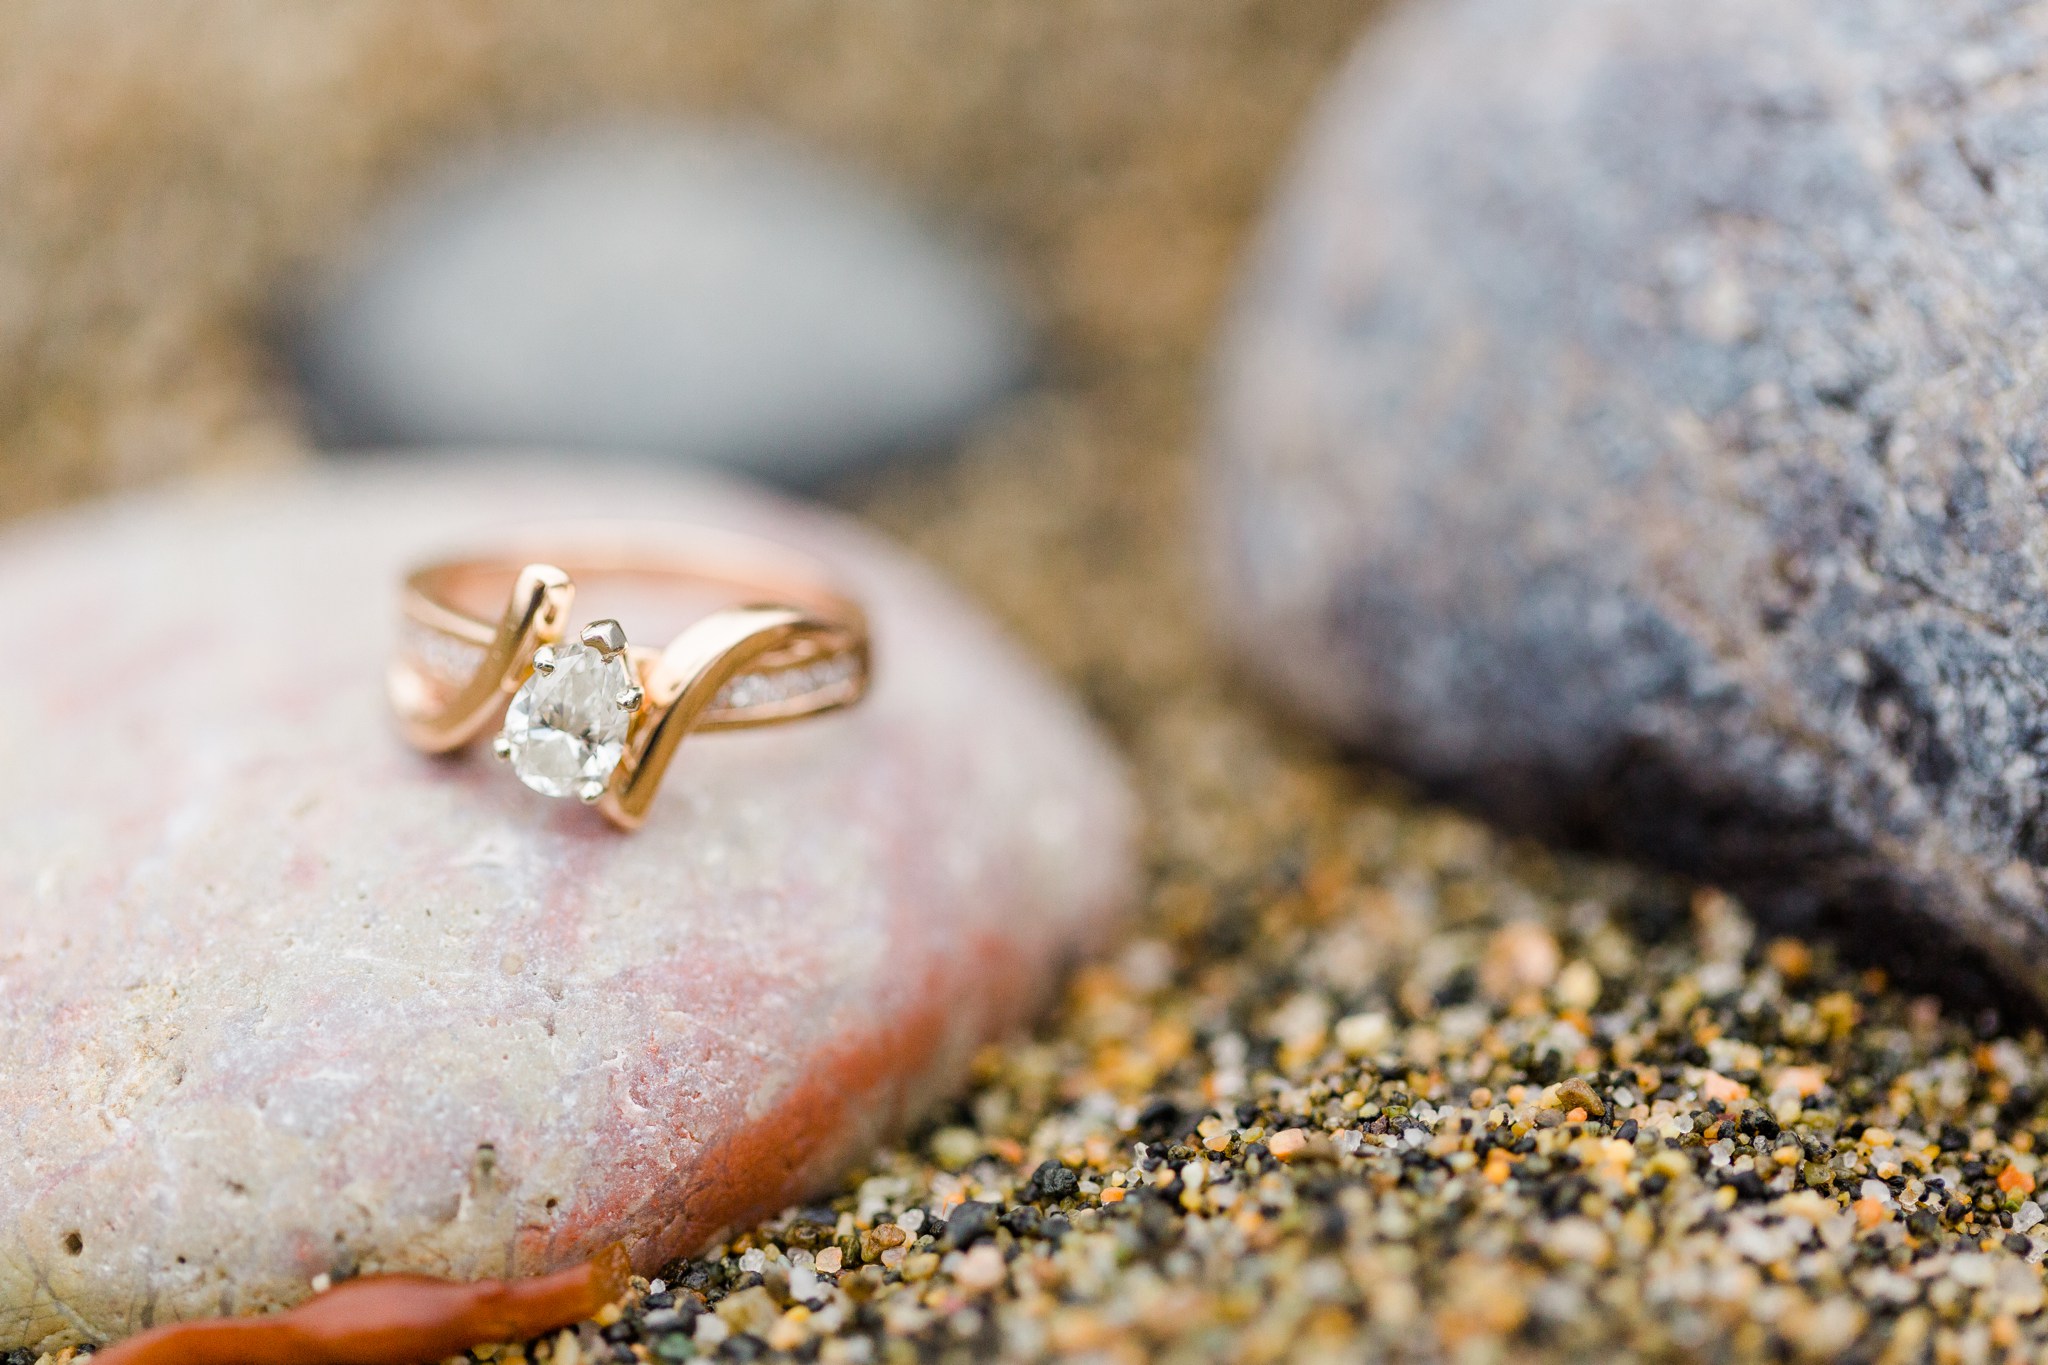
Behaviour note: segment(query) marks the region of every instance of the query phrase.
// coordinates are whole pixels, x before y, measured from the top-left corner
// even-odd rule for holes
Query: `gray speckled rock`
[[[813,1189],[956,1081],[979,1042],[1016,1024],[1130,900],[1134,813],[1115,760],[1075,711],[972,610],[915,564],[838,519],[643,470],[360,471],[155,497],[10,530],[0,541],[0,579],[43,627],[16,635],[0,684],[0,1009],[0,1351],[100,1341],[181,1317],[260,1310],[305,1297],[313,1276],[383,1268],[468,1277],[549,1270],[623,1241],[643,1273]],[[858,708],[798,725],[694,738],[681,751],[644,829],[627,837],[582,808],[537,797],[486,755],[433,761],[405,748],[385,710],[383,674],[400,567],[555,504],[754,529],[835,562],[871,609],[876,687]]]
[[[813,480],[890,451],[939,443],[1018,380],[1027,354],[1023,326],[986,269],[860,181],[766,137],[727,130],[648,124],[577,131],[458,164],[374,225],[357,254],[320,288],[295,344],[315,421],[335,445],[514,445],[642,451],[725,465],[784,481]]]
[[[1865,933],[1888,911],[1915,910],[1919,952],[1959,938],[2046,999],[2048,816],[2041,771],[2048,740],[2048,46],[2030,11],[1987,0],[1719,0],[1453,0],[1411,8],[1369,45],[1344,78],[1271,229],[1226,352],[1210,504],[1231,625],[1256,668],[1340,733],[1525,826],[1598,836],[1725,879],[1785,915],[1828,908]]]

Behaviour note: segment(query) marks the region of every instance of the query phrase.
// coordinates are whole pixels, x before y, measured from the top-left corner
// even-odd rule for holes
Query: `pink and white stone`
[[[1108,932],[1134,886],[1134,809],[1116,762],[1076,709],[932,575],[838,518],[644,470],[501,466],[334,473],[180,492],[50,519],[0,537],[0,582],[17,617],[0,679],[0,1345],[48,1350],[196,1315],[252,1311],[304,1298],[314,1275],[382,1269],[470,1276],[540,1272],[623,1240],[643,1272],[810,1191],[957,1080],[974,1046],[1026,1017],[1066,961]],[[380,689],[400,567],[492,526],[608,510],[737,526],[799,544],[841,567],[871,606],[878,654],[876,689],[855,711],[778,729],[695,737],[683,746],[643,831],[622,835],[582,806],[539,798],[483,752],[450,761],[416,756],[393,733]]]

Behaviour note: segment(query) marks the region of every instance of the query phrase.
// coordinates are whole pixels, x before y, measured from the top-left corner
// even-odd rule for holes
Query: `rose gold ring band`
[[[406,739],[422,752],[447,753],[463,747],[503,720],[494,748],[530,787],[550,795],[575,794],[622,828],[638,828],[677,746],[687,733],[775,724],[837,710],[859,701],[868,687],[870,656],[866,615],[819,564],[772,542],[708,527],[613,527],[587,529],[424,565],[407,576],[401,598],[401,636],[388,676],[388,693]],[[657,649],[630,643],[619,620],[595,620],[567,636],[578,588],[645,600],[665,594],[718,602]]]

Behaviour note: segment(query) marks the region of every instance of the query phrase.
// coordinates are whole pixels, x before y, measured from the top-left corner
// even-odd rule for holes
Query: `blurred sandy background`
[[[623,111],[686,111],[768,124],[873,174],[940,219],[980,235],[1015,273],[1048,336],[1051,379],[1088,386],[1138,368],[1188,377],[1198,365],[1243,238],[1315,89],[1355,36],[1371,0],[934,0],[531,3],[136,3],[132,0],[49,0],[0,8],[0,516],[197,468],[290,459],[300,440],[287,378],[267,343],[307,271],[346,244],[355,225],[408,181],[470,141]]]

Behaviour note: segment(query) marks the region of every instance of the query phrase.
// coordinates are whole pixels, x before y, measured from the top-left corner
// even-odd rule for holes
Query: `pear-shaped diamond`
[[[500,748],[521,780],[532,789],[552,797],[576,796],[587,801],[600,795],[621,758],[633,711],[621,700],[631,695],[634,684],[624,652],[608,653],[581,643],[558,647],[547,670],[537,670],[516,692],[506,713]]]

